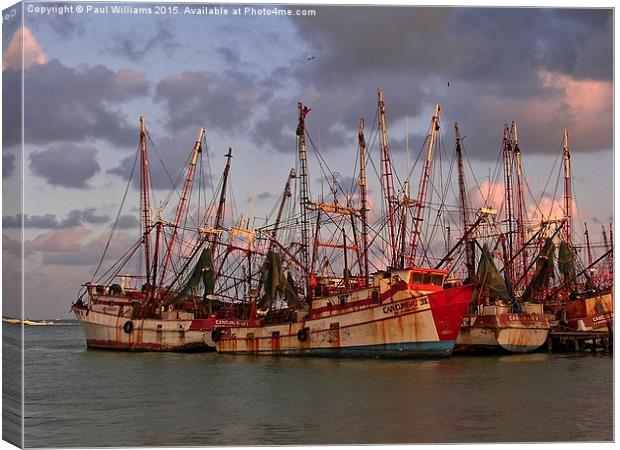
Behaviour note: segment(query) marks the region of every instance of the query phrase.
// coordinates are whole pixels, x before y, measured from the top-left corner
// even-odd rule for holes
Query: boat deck
[[[560,351],[564,350],[585,351],[589,350],[593,353],[601,351],[608,353],[612,353],[613,341],[613,335],[608,331],[583,331],[561,330],[551,330],[547,339],[547,349],[550,351]]]

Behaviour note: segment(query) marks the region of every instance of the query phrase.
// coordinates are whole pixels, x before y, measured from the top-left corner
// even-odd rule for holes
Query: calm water
[[[465,356],[439,360],[403,361],[313,359],[220,356],[216,354],[169,354],[86,351],[80,326],[57,326],[49,327],[26,327],[25,424],[25,445],[31,447],[200,445],[394,443],[613,440],[613,361],[610,357],[585,354],[539,354],[477,357]],[[4,333],[18,333],[18,327],[4,327]]]

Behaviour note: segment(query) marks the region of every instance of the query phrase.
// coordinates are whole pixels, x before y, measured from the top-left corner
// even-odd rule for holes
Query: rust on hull
[[[542,314],[532,313],[508,313],[506,307],[493,307],[481,312],[484,314],[470,314],[465,317],[455,346],[455,352],[475,351],[480,352],[499,352],[522,353],[535,351],[545,343],[549,332],[550,326],[548,319]]]

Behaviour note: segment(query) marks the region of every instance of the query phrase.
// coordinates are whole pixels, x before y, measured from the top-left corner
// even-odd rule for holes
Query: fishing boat
[[[312,299],[311,310],[300,318],[272,324],[264,322],[259,326],[233,327],[218,329],[214,332],[218,352],[241,354],[300,355],[356,357],[436,357],[449,356],[452,352],[462,319],[473,292],[473,285],[445,289],[441,288],[446,272],[416,269],[379,272],[373,275],[371,286],[367,288],[345,291],[329,296]],[[427,276],[433,278],[437,284],[422,285],[412,281],[419,276]],[[422,295],[423,290],[430,291]]]
[[[505,125],[503,143],[505,199],[504,203],[508,230],[504,233],[496,229],[504,261],[503,276],[499,273],[487,243],[483,245],[477,272],[475,270],[475,249],[474,232],[479,225],[493,226],[492,219],[497,212],[488,206],[481,210],[476,221],[472,225],[468,213],[468,203],[465,185],[462,140],[458,126],[455,122],[456,144],[456,159],[458,166],[461,221],[466,231],[462,240],[465,248],[465,263],[468,279],[476,279],[478,286],[469,309],[464,318],[454,351],[462,352],[473,351],[521,353],[535,351],[545,343],[550,329],[550,323],[543,311],[543,303],[529,301],[536,287],[548,282],[549,273],[548,254],[553,244],[549,240],[544,248],[531,283],[519,299],[513,291],[514,281],[521,282],[528,278],[530,265],[528,261],[524,214],[525,208],[520,150],[516,125],[513,121],[510,131]],[[514,264],[515,260],[521,261],[521,278],[517,280]],[[513,230],[513,203],[517,206],[516,230]],[[516,193],[513,192],[513,170],[516,175]],[[542,226],[537,236],[543,235],[547,228]],[[513,242],[515,231],[517,239]]]
[[[97,278],[97,273],[106,255],[105,251],[92,279],[84,285],[70,308],[83,327],[87,348],[140,351],[214,351],[215,345],[211,338],[211,331],[217,327],[248,325],[254,323],[247,305],[227,301],[214,295],[218,273],[221,238],[225,233],[223,224],[226,189],[232,154],[230,148],[221,183],[219,202],[212,204],[218,208],[211,228],[206,227],[213,209],[205,207],[204,216],[198,210],[198,227],[187,227],[187,211],[197,164],[206,146],[205,129],[201,128],[186,166],[177,180],[185,179],[172,223],[162,218],[162,207],[155,218],[150,206],[150,174],[145,123],[142,116],[140,122],[140,144],[136,158],[140,160],[140,190],[141,236],[110,268]],[[138,266],[143,263],[144,273],[129,275],[122,272],[137,258]],[[114,235],[115,223],[106,246],[106,251]],[[132,181],[130,176],[127,191]],[[248,247],[243,252],[252,252]],[[124,198],[117,219],[123,207]],[[144,258],[139,257],[140,249]]]
[[[305,119],[310,110],[300,102],[298,106],[297,144],[299,173],[298,178],[300,215],[287,223],[300,225],[301,242],[294,240],[287,246],[271,235],[277,249],[269,252],[261,269],[263,294],[255,300],[260,310],[266,310],[258,325],[218,328],[211,333],[218,352],[234,354],[357,357],[443,357],[451,354],[467,307],[474,289],[473,285],[445,286],[447,271],[421,267],[415,264],[416,249],[420,239],[422,221],[436,134],[439,129],[439,104],[435,109],[429,130],[423,173],[416,202],[410,202],[407,181],[400,196],[394,194],[393,171],[388,143],[383,94],[380,88],[377,93],[381,147],[381,183],[387,209],[382,225],[371,228],[386,230],[382,238],[385,245],[381,253],[390,257],[386,269],[369,272],[370,233],[367,214],[369,207],[366,189],[366,144],[363,118],[358,129],[359,192],[347,194],[344,203],[336,195],[342,190],[334,175],[330,200],[312,201],[309,194]],[[284,275],[283,261],[288,261],[289,273]],[[291,268],[300,275],[296,284]],[[278,302],[285,302],[285,307],[275,309]],[[408,220],[413,208],[414,221]],[[276,223],[273,230],[279,230],[280,224]]]
[[[561,316],[567,328],[580,331],[612,330],[614,317],[613,310],[613,292],[587,292],[576,295],[565,302],[565,315]]]
[[[539,303],[516,301],[511,297],[504,281],[493,261],[488,247],[485,243],[478,268],[477,278],[480,287],[474,296],[469,312],[465,315],[457,341],[455,351],[499,352],[522,353],[535,351],[545,343],[550,329],[550,324],[547,317],[543,312],[543,305]]]
[[[558,327],[563,330],[580,331],[606,331],[613,332],[613,238],[611,223],[609,226],[610,240],[608,241],[604,226],[602,234],[604,253],[595,260],[593,254],[587,223],[584,223],[585,252],[587,260],[584,268],[577,273],[578,260],[577,255],[577,248],[573,240],[571,175],[572,177],[568,130],[564,129],[562,147],[563,152],[564,200],[564,218],[563,241],[560,247],[558,257],[558,267],[561,274],[561,283],[549,296],[552,309],[559,320]]]

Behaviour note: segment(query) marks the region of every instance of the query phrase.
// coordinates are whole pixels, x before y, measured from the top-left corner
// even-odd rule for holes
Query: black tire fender
[[[127,321],[123,326],[123,330],[126,334],[130,334],[134,328],[133,323],[132,321]]]
[[[211,333],[211,338],[213,342],[217,342],[221,339],[222,333],[223,330],[220,328],[214,328]]]
[[[309,327],[302,327],[297,333],[297,338],[300,342],[304,342],[308,340],[310,330]]]

